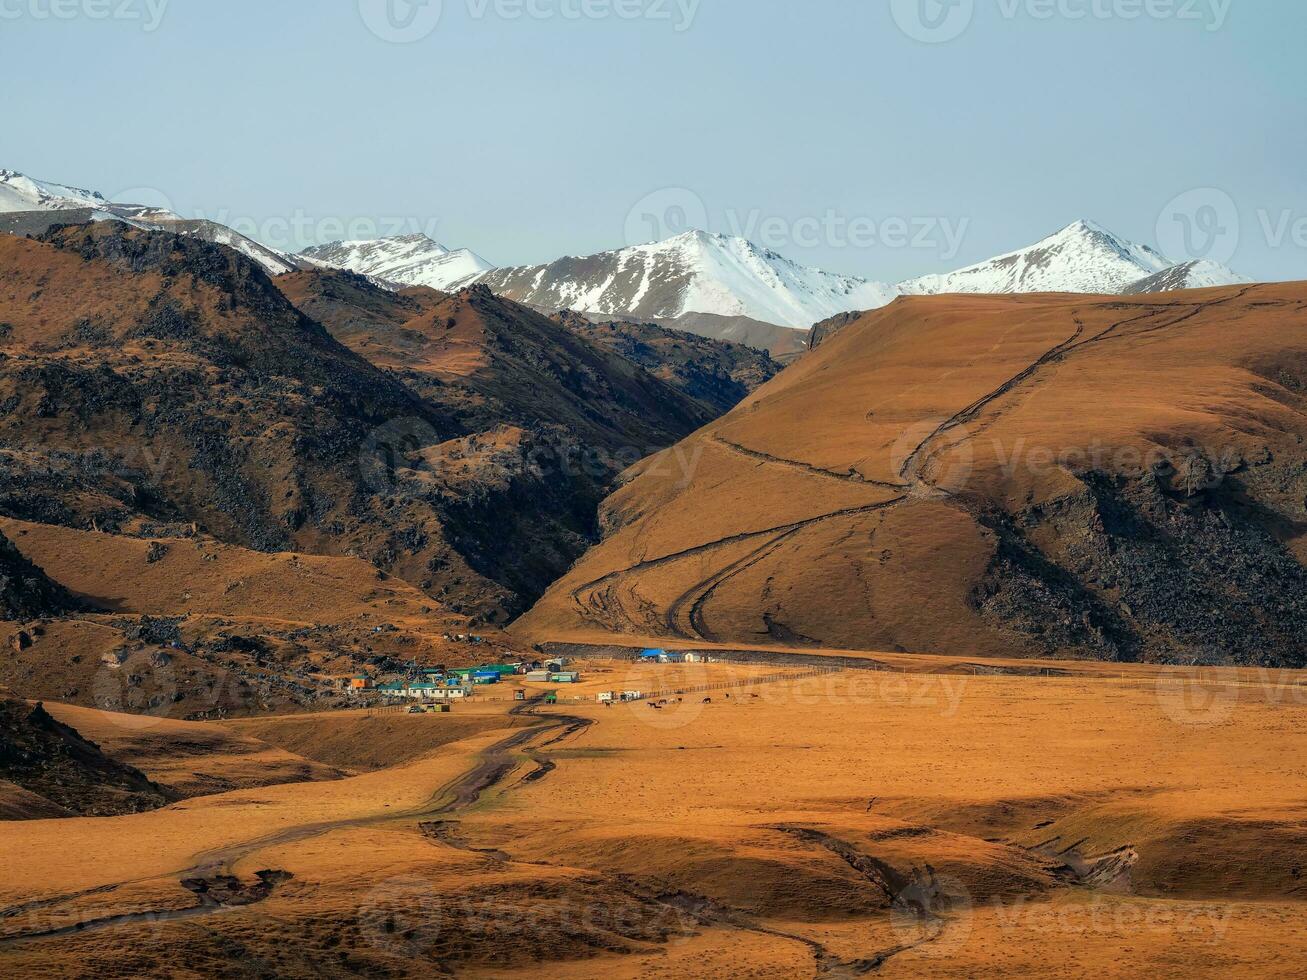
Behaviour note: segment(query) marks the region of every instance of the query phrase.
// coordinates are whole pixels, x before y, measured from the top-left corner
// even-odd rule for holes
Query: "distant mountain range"
[[[565,257],[544,265],[498,268],[468,249],[450,249],[421,234],[375,240],[334,242],[289,255],[267,247],[215,222],[190,220],[159,209],[109,201],[94,191],[36,180],[12,171],[0,171],[0,230],[38,234],[54,222],[50,212],[67,212],[78,221],[116,218],[141,228],[172,231],[235,247],[275,275],[306,268],[348,270],[397,287],[425,286],[448,292],[479,282],[504,297],[548,313],[570,310],[593,316],[654,321],[720,339],[742,339],[784,357],[803,345],[802,336],[791,340],[781,328],[803,331],[840,314],[881,308],[901,296],[949,293],[1000,294],[1046,292],[1137,294],[1251,282],[1219,264],[1204,261],[1177,263],[1149,247],[1126,240],[1095,223],[1083,219],[1032,245],[950,273],[928,275],[892,284],[809,268],[743,239],[693,230],[666,240],[580,257]],[[736,335],[722,338],[727,325]]]
[[[300,258],[320,266],[351,271],[390,283],[409,286],[426,286],[447,292],[456,290],[475,281],[496,267],[468,249],[451,251],[422,233],[378,240],[336,242],[310,248],[300,253]]]
[[[844,311],[878,309],[900,296],[946,293],[989,293],[1074,292],[1108,294],[1243,283],[1251,281],[1213,263],[1175,263],[1146,246],[1132,243],[1089,221],[1079,221],[1036,244],[945,275],[930,275],[894,284],[864,280],[806,268],[742,239],[693,231],[667,241],[580,258],[563,258],[549,265],[491,271],[481,280],[503,295],[536,306],[570,307],[585,312],[659,318],[709,313],[724,316],[741,316],[802,330]]]
[[[0,232],[24,235],[40,235],[56,224],[80,224],[95,221],[118,220],[137,228],[172,232],[231,247],[256,262],[272,275],[281,275],[299,268],[300,260],[255,241],[222,224],[204,219],[187,219],[165,209],[137,204],[111,202],[98,192],[34,179],[11,170],[0,170]]]

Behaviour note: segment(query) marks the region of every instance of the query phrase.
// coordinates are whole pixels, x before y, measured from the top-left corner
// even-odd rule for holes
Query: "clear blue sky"
[[[660,188],[688,188],[702,202],[712,231],[759,230],[750,218],[771,219],[771,243],[800,262],[886,280],[946,269],[1033,241],[1083,215],[1151,245],[1168,202],[1193,188],[1219,188],[1235,203],[1239,232],[1229,265],[1259,279],[1307,278],[1307,241],[1294,241],[1293,220],[1307,220],[1307,4],[1277,0],[952,0],[956,9],[927,0],[700,0],[687,24],[682,0],[529,0],[444,0],[439,23],[418,42],[390,44],[364,21],[423,29],[431,8],[383,10],[387,0],[170,0],[152,32],[148,0],[0,0],[1,167],[104,191],[155,188],[180,212],[243,219],[287,238],[275,219],[293,218],[310,239],[339,221],[399,219],[503,265],[622,246],[632,206]],[[935,234],[919,249],[882,243],[894,220],[944,219],[966,232],[955,256]],[[899,27],[892,4],[905,22],[966,28],[952,40],[927,44]],[[138,19],[98,19],[99,4],[140,14]],[[49,4],[71,4],[72,19],[54,18]],[[857,244],[838,229],[862,221]]]

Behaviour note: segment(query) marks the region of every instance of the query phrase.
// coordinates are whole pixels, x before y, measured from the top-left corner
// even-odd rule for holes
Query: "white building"
[[[401,696],[414,700],[436,702],[467,699],[473,695],[473,690],[471,686],[448,687],[443,685],[421,684],[412,684],[407,686]]]

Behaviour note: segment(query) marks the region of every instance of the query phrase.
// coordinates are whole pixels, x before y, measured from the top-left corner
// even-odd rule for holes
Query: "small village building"
[[[397,681],[378,686],[375,690],[386,697],[435,703],[466,699],[472,696],[473,690],[471,685],[450,686],[445,684],[424,682],[414,683],[406,683]]]
[[[493,674],[497,677],[505,677],[514,675],[517,671],[517,665],[501,664],[493,664],[467,668],[459,668],[449,672],[450,674],[466,679],[470,679],[479,674]]]
[[[526,681],[533,683],[549,683],[551,676],[550,672],[546,670],[537,670],[526,675]]]
[[[612,704],[619,698],[616,692],[604,692],[597,695],[597,701],[600,703]]]
[[[661,649],[645,649],[640,656],[641,663],[678,664],[686,661],[686,655],[678,652]]]
[[[571,671],[569,672],[560,672],[552,674],[549,679],[550,683],[569,684],[580,683],[581,676],[579,672]]]
[[[374,688],[374,683],[371,677],[364,675],[360,675],[350,678],[349,685],[350,689],[357,691],[370,690]]]
[[[433,702],[462,700],[472,696],[473,690],[468,686],[451,687],[446,685],[436,684],[412,684],[407,686],[406,696],[412,699]]]

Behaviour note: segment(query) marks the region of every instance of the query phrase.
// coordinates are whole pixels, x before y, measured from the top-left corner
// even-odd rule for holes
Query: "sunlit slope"
[[[608,534],[516,627],[533,638],[567,638],[626,632],[693,641],[761,642],[922,651],[1300,664],[1304,661],[1307,462],[1303,393],[1307,390],[1307,285],[1283,284],[1183,292],[1160,298],[1107,299],[1075,295],[911,298],[863,316],[718,422],[636,468],[604,507]]]

